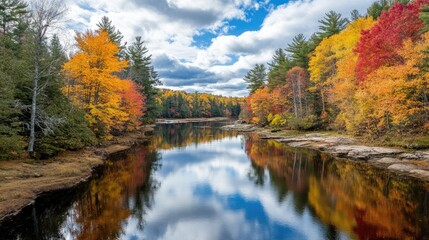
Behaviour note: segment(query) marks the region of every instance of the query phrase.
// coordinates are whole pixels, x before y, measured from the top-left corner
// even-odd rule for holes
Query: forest
[[[230,117],[237,118],[241,110],[241,105],[245,104],[244,98],[226,97],[213,95],[211,94],[194,92],[190,94],[183,91],[162,90],[160,100],[161,98],[161,106],[160,117],[165,118],[197,118],[206,117],[204,118],[213,117]]]
[[[16,0],[2,0],[0,6],[0,159],[17,158],[28,153],[32,156],[51,156],[61,151],[78,149],[129,131],[137,130],[145,124],[153,124],[157,117],[193,117],[238,116],[240,109],[238,99],[213,96],[209,94],[191,94],[165,90],[161,91],[158,87],[161,83],[158,75],[152,64],[152,60],[143,38],[139,36],[130,44],[124,43],[122,33],[114,26],[109,18],[103,17],[97,25],[98,28],[77,33],[73,47],[65,48],[61,43],[59,34],[55,34],[55,30],[67,11],[60,1],[39,0],[28,4],[24,1]]]
[[[292,42],[283,49],[278,49],[268,64],[258,64],[244,76],[250,92],[240,117],[258,125],[302,130],[323,129],[344,131],[355,135],[366,136],[370,139],[387,139],[393,136],[402,136],[427,135],[429,128],[428,74],[429,70],[429,5],[429,0],[401,1],[378,0],[367,9],[366,15],[362,15],[356,10],[352,11],[349,19],[334,11],[327,12],[323,19],[319,20],[319,31],[307,38],[302,34],[295,36]]]

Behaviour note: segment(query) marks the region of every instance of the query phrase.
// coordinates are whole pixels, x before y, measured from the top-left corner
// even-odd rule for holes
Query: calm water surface
[[[291,148],[274,141],[259,140],[256,135],[242,135],[229,131],[221,131],[217,123],[165,125],[159,127],[152,141],[127,153],[113,157],[91,180],[75,189],[59,192],[42,198],[16,218],[0,224],[0,239],[220,239],[425,239],[429,239],[429,187],[421,182],[404,179],[364,165],[341,160],[334,160],[327,156],[313,151]]]

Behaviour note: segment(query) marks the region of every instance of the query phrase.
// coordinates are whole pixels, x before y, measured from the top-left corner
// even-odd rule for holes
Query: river
[[[175,124],[158,126],[151,141],[124,153],[113,156],[94,175],[91,180],[73,189],[48,194],[38,199],[34,205],[28,207],[18,216],[0,224],[0,239],[162,239],[259,239],[429,239],[429,184],[393,174],[364,164],[338,159],[310,150],[292,148],[272,140],[260,140],[256,134],[241,135],[232,131],[222,131],[219,127],[222,123],[195,123],[191,124]]]

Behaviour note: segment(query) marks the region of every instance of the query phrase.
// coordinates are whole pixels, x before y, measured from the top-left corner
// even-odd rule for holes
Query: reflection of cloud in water
[[[162,168],[156,175],[162,183],[155,195],[155,204],[145,217],[146,223],[142,232],[129,226],[135,224],[132,220],[129,220],[122,239],[132,239],[133,234],[136,238],[154,239],[285,239],[316,239],[323,235],[323,227],[313,219],[307,208],[302,215],[294,211],[292,195],[288,195],[282,203],[278,202],[274,189],[268,184],[262,187],[256,185],[247,177],[250,163],[246,154],[241,148],[241,138],[234,138],[210,143],[201,144],[197,147],[189,146],[185,148],[163,151]]]

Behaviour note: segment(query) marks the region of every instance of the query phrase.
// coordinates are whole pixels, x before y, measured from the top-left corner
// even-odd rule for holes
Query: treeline
[[[18,0],[1,0],[0,5],[0,158],[12,158],[22,156],[26,151],[34,156],[45,156],[69,149],[78,149],[95,143],[100,139],[110,138],[114,134],[137,129],[143,124],[153,122],[159,110],[157,98],[159,90],[154,87],[160,83],[151,63],[151,58],[140,36],[129,46],[122,44],[122,35],[105,16],[98,25],[98,29],[76,34],[75,52],[69,56],[66,50],[61,44],[58,35],[52,35],[52,30],[57,28],[65,13],[64,4],[58,0],[35,0],[28,3]]]
[[[357,10],[352,11],[350,20],[331,10],[320,22],[319,31],[313,34],[308,40],[301,34],[297,35],[285,49],[278,49],[268,65],[268,69],[262,64],[256,65],[243,79],[249,83],[250,94],[241,115],[242,118],[262,125],[283,126],[294,129],[336,129],[378,137],[393,133],[398,134],[429,133],[429,103],[428,99],[429,71],[429,28],[429,0],[399,1],[379,0],[369,7],[366,14],[362,17]]]
[[[160,117],[165,118],[184,118],[217,117],[238,117],[241,110],[241,105],[244,101],[244,98],[225,97],[213,95],[205,93],[187,93],[183,91],[163,90],[160,98],[161,102],[161,108]]]

